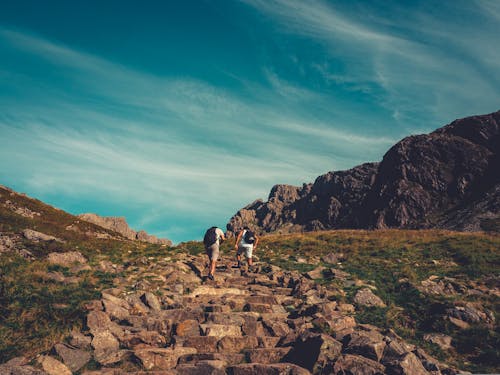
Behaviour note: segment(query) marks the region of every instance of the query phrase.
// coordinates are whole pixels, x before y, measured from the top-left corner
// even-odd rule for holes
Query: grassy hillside
[[[113,286],[114,282],[126,276],[125,272],[106,272],[101,262],[109,262],[119,265],[153,255],[168,253],[169,249],[164,247],[126,240],[116,233],[80,220],[76,217],[41,202],[0,187],[0,237],[9,238],[15,243],[16,250],[27,250],[33,256],[27,259],[17,251],[0,252],[0,338],[0,363],[19,355],[30,355],[49,349],[56,342],[61,340],[73,328],[81,328],[86,312],[84,308],[85,303],[100,297],[100,291]],[[90,267],[80,269],[50,264],[45,256],[52,252],[65,252],[77,250],[85,256]],[[53,241],[33,242],[23,237],[22,231],[26,229],[31,229],[56,237],[65,242]],[[97,234],[110,238],[98,239]]]

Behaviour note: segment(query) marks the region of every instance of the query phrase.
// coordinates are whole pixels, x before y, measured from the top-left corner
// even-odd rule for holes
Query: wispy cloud
[[[395,120],[408,130],[415,129],[422,120],[448,121],[451,116],[455,117],[495,110],[500,98],[498,81],[500,66],[500,50],[496,48],[499,28],[498,16],[499,12],[498,2],[487,0],[478,0],[479,11],[472,2],[458,2],[441,5],[441,12],[432,13],[418,8],[415,3],[411,11],[395,2],[390,4],[391,16],[379,15],[375,6],[369,3],[346,6],[339,2],[286,0],[265,1],[261,0],[243,0],[244,3],[255,8],[272,19],[283,32],[307,37],[324,46],[328,54],[323,61],[315,61],[310,64],[323,76],[326,83],[345,84],[373,95],[379,104],[391,111]],[[329,61],[340,61],[344,63],[345,71],[330,70]],[[465,21],[452,17],[452,13],[471,16]],[[372,89],[375,83],[379,91]],[[441,17],[444,12],[448,17]]]
[[[20,56],[29,55],[36,63],[47,64],[57,72],[56,78],[23,73],[2,81],[8,88],[23,90],[24,99],[1,97],[0,131],[3,138],[11,140],[2,149],[1,169],[5,184],[11,175],[42,194],[60,193],[75,200],[97,196],[104,201],[141,206],[144,214],[135,218],[135,224],[151,224],[152,220],[164,221],[167,228],[176,228],[175,223],[190,218],[200,230],[216,217],[225,220],[238,208],[257,197],[264,197],[273,183],[301,183],[333,168],[345,168],[365,160],[366,155],[379,156],[392,140],[386,137],[369,137],[334,127],[308,115],[299,102],[308,98],[321,101],[327,99],[287,82],[274,73],[268,72],[271,90],[262,86],[254,87],[246,98],[199,80],[159,77],[125,67],[115,63],[24,32],[0,29],[0,47]],[[367,154],[360,155],[355,149],[361,145]],[[315,141],[308,144],[303,142],[305,136]],[[66,85],[57,85],[57,79],[64,79]],[[75,90],[67,91],[68,82]],[[287,112],[279,110],[288,105]]]

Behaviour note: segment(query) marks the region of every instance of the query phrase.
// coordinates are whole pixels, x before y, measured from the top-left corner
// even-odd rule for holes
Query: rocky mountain
[[[346,171],[330,172],[318,177],[315,182],[298,187],[287,185],[277,185],[273,187],[266,202],[258,200],[240,210],[232,217],[227,225],[228,230],[234,232],[246,224],[261,232],[295,232],[325,229],[350,228],[444,228],[465,231],[490,230],[499,231],[500,216],[500,111],[486,115],[474,116],[458,120],[429,134],[407,137],[396,144],[386,153],[380,163],[366,163]]]
[[[103,217],[96,214],[91,213],[79,214],[78,217],[83,220],[84,220],[116,232],[131,240],[137,240],[149,243],[167,245],[169,246],[173,244],[170,240],[158,238],[154,235],[150,235],[143,230],[135,231],[129,227],[124,217]]]

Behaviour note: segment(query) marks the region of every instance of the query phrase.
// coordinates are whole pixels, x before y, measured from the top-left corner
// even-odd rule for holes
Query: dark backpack
[[[203,240],[205,247],[208,247],[214,244],[217,240],[217,236],[216,231],[217,227],[210,227],[206,232]]]
[[[249,244],[253,244],[255,241],[255,235],[252,231],[248,230],[246,230],[244,237],[245,242]]]

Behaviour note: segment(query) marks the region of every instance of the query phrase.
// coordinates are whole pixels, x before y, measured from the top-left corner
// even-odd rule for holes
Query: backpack
[[[203,240],[205,247],[208,247],[216,243],[217,239],[217,235],[216,231],[217,227],[214,226],[214,227],[209,228],[206,232]]]
[[[248,230],[247,229],[244,235],[244,241],[249,244],[253,244],[255,241],[255,235],[252,231]]]

